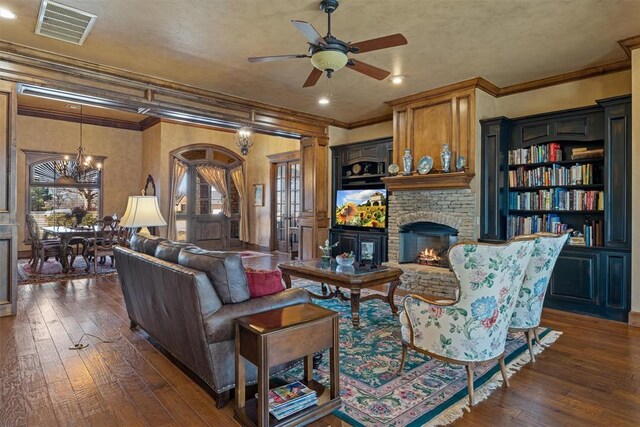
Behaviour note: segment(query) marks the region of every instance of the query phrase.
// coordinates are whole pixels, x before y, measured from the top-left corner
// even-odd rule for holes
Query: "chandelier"
[[[80,104],[80,145],[76,157],[72,161],[69,155],[65,155],[63,160],[54,162],[54,167],[55,171],[59,176],[56,180],[56,182],[70,182],[74,181],[77,182],[86,181],[88,173],[96,172],[100,172],[102,165],[94,162],[91,156],[85,154],[85,151],[83,145],[83,136],[82,127],[83,123],[82,106]]]
[[[252,128],[248,126],[242,126],[237,130],[236,135],[236,141],[237,145],[240,149],[241,155],[247,155],[250,149],[253,145],[253,139],[254,133]]]

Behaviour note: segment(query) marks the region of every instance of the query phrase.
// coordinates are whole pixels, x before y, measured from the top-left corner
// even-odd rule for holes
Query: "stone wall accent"
[[[401,226],[416,222],[432,222],[449,226],[458,230],[458,241],[469,240],[473,241],[477,240],[475,223],[476,201],[476,194],[469,189],[449,190],[395,191],[388,197],[388,265],[397,267],[403,270],[401,288],[408,291],[423,294],[448,298],[453,298],[457,288],[455,276],[449,269],[415,264],[398,264],[399,232]]]

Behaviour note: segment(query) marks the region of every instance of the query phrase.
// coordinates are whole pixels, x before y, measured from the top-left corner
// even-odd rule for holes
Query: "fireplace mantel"
[[[401,175],[381,178],[386,185],[387,189],[391,191],[416,190],[436,190],[459,189],[469,189],[471,181],[476,174],[468,171],[460,172],[442,173],[434,172],[424,175],[415,174],[408,176]]]

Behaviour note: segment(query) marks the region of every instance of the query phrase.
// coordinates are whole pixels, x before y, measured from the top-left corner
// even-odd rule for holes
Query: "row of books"
[[[540,232],[547,232],[559,234],[566,232],[569,228],[568,224],[562,223],[557,214],[549,214],[545,215],[523,216],[507,216],[507,231],[508,239],[518,235],[529,234]]]
[[[587,220],[583,227],[583,236],[574,236],[570,237],[569,242],[570,245],[579,246],[604,246],[604,235],[603,237],[604,230],[603,225],[603,221],[599,220],[591,221],[592,220]]]
[[[562,150],[559,144],[554,142],[554,143],[539,145],[534,145],[529,147],[511,150],[509,151],[508,158],[509,165],[528,164],[534,163],[551,162],[562,161]]]
[[[604,210],[604,191],[569,190],[559,188],[555,189],[541,190],[534,192],[509,192],[509,209],[514,210],[571,210],[575,211],[586,210],[596,210],[600,211]]]
[[[574,185],[588,185],[593,184],[593,164],[584,164],[567,167],[556,165],[539,167],[534,169],[526,169],[523,167],[519,167],[515,170],[509,171],[509,183],[510,187],[543,186]]]
[[[589,159],[594,158],[599,158],[604,156],[604,148],[593,148],[589,149],[585,147],[576,148],[572,149],[571,154],[571,160]]]
[[[281,420],[295,413],[312,406],[317,405],[317,393],[299,381],[298,381],[269,390],[269,411],[277,420]]]

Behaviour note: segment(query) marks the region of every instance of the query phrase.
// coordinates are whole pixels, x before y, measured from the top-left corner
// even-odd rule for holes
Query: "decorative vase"
[[[441,160],[442,172],[450,172],[451,170],[451,158],[452,154],[449,148],[449,144],[443,144],[443,147],[441,153]]]
[[[411,175],[413,158],[411,154],[409,149],[406,149],[403,158],[403,167],[404,169],[402,174],[406,176]]]
[[[466,158],[462,156],[460,156],[457,158],[456,165],[456,170],[460,172],[460,171],[464,171],[466,166]]]
[[[321,256],[321,263],[324,265],[329,265],[331,262],[331,256],[326,255],[322,255],[324,256]]]

